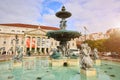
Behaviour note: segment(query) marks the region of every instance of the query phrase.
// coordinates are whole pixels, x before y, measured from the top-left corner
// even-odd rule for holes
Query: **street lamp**
[[[14,40],[15,42],[15,50],[14,51],[16,55],[17,46],[19,39],[18,40],[18,35],[15,35],[15,39],[12,40],[12,44]]]
[[[88,31],[86,27],[87,26],[84,26],[85,34],[85,42],[86,40],[86,32]]]

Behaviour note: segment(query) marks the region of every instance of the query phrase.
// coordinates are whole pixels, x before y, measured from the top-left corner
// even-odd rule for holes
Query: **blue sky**
[[[120,27],[120,0],[0,0],[0,23],[22,23],[31,24],[42,25],[59,27],[59,25],[60,19],[55,16],[56,11],[60,11],[62,6],[64,5],[66,8],[66,10],[71,12],[72,14],[72,16],[71,17],[67,19],[67,30],[73,30],[81,32],[84,34],[84,28],[82,27],[86,26],[88,30],[87,34],[88,33],[103,32],[111,28]]]

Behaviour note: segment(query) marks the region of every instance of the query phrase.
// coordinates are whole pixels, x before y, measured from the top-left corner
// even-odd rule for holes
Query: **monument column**
[[[39,49],[40,55],[42,51],[41,52],[42,48],[41,50],[42,46],[42,37],[40,35],[40,44]]]
[[[25,54],[26,50],[25,52],[26,48],[26,41],[25,34],[22,39],[23,51],[23,55],[25,55]]]
[[[32,49],[32,36],[30,36],[30,52]]]
[[[34,52],[36,55],[37,51],[37,35],[35,38],[35,52]]]
[[[46,46],[44,49],[44,53],[46,56]]]

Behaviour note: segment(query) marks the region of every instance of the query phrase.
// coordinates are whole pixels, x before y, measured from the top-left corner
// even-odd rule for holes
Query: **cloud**
[[[104,32],[108,29],[114,27],[120,27],[120,1],[118,0],[3,0],[0,4],[0,23],[6,23],[11,22],[16,23],[14,22],[21,23],[38,24],[53,26],[59,26],[59,23],[60,19],[55,16],[55,14],[56,12],[61,10],[62,5],[66,6],[66,10],[71,12],[72,14],[72,16],[71,17],[67,19],[67,25],[68,25],[67,29],[72,30],[76,30],[81,32],[84,33],[83,25],[87,27],[89,31],[88,33],[99,32]]]
[[[67,9],[67,10],[71,11],[72,15],[72,20],[73,22],[73,18],[75,20],[74,23],[75,28],[76,26],[76,30],[82,30],[84,29],[80,29],[84,27],[82,26],[87,26],[87,29],[88,27],[90,33],[93,32],[98,32],[103,31],[103,32],[112,27],[115,27],[116,24],[118,24],[118,22],[120,19],[120,1],[116,0],[87,0],[83,2],[84,1],[75,0],[77,1],[70,0],[72,1],[65,4]],[[70,23],[74,24],[72,22]],[[83,32],[85,31],[81,31]],[[81,4],[82,3],[84,4]],[[120,28],[120,25],[119,26]]]
[[[48,14],[44,15],[43,16],[43,24],[46,25],[44,24],[51,26],[56,26],[56,28],[59,24],[59,22],[60,20],[53,14],[54,15]]]
[[[37,19],[41,17],[40,13],[40,9],[39,5],[43,2],[41,2],[37,0],[3,0],[0,4],[0,23],[16,23],[14,22],[21,23],[38,23]]]

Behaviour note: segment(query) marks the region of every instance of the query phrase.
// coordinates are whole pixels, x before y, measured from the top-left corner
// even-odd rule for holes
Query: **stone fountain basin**
[[[55,31],[49,31],[46,35],[49,37],[53,38],[58,41],[70,41],[72,39],[76,38],[80,36],[80,33],[76,31],[64,30],[57,30]]]

